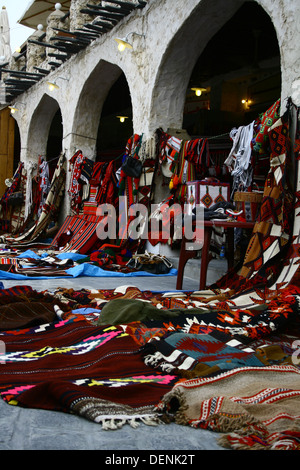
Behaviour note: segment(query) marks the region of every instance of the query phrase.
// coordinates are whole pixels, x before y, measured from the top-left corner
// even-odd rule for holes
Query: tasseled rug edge
[[[88,420],[102,425],[102,430],[116,430],[120,429],[127,424],[133,428],[137,428],[142,423],[149,426],[155,426],[165,423],[160,419],[159,415],[154,407],[142,407],[137,410],[129,406],[111,402],[96,398],[86,397],[75,401],[71,407],[71,412],[87,419]]]

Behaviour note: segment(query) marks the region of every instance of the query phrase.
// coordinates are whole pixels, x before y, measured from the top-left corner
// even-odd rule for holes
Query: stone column
[[[20,53],[16,52],[15,51],[12,55],[9,66],[9,69],[19,71],[26,67],[26,59],[24,55],[23,54],[20,58]]]
[[[45,51],[45,47],[38,45],[33,43],[27,42],[27,72],[36,72],[35,67],[41,67],[41,65],[44,61],[46,56]],[[29,39],[41,42],[43,42],[43,37],[45,32],[40,28],[32,34]]]
[[[87,0],[71,0],[70,13],[70,31],[74,31],[83,28],[84,24],[89,23],[93,21],[95,17],[84,13],[81,13],[80,10],[87,8],[87,3],[91,5],[99,5],[99,0],[90,0],[87,2]]]
[[[49,44],[54,43],[50,39],[58,35],[58,32],[54,30],[56,28],[60,29],[69,30],[69,18],[66,18],[66,14],[61,10],[61,5],[56,3],[55,10],[48,17],[47,19],[46,38],[45,42]],[[51,48],[46,48],[46,54],[55,52],[55,49]]]

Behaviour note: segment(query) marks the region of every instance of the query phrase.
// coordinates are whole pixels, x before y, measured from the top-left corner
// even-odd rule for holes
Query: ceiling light
[[[119,117],[120,122],[122,123],[126,122],[124,121],[129,117],[127,116],[117,116],[118,119]]]
[[[141,37],[145,37],[145,35],[136,33],[137,32],[131,32],[127,34],[125,38],[114,38],[115,40],[118,44],[118,50],[120,51],[124,51],[126,48],[133,49],[133,48],[132,44],[128,41],[129,36],[132,35],[136,35]]]
[[[249,99],[243,99],[241,100],[242,104],[244,104],[246,107],[252,104],[252,101]]]
[[[199,87],[195,87],[190,89],[193,91],[195,91],[196,96],[200,97],[203,91],[204,92],[208,89]]]

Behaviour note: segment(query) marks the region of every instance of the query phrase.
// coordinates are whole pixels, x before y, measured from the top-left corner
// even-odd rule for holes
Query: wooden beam
[[[47,43],[39,42],[41,41],[31,40],[29,38],[28,42],[34,44],[42,46],[46,48],[48,47],[51,48],[61,50],[63,51],[63,48],[58,47],[54,45]]]

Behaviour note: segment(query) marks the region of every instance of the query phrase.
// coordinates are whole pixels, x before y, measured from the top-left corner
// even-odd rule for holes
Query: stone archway
[[[44,94],[34,112],[32,116],[27,136],[27,158],[33,161],[37,160],[40,155],[46,157],[47,157],[47,147],[50,129],[55,115],[58,112],[59,108],[58,102],[46,94]]]
[[[74,120],[72,129],[71,142],[70,148],[74,151],[80,148],[85,155],[89,158],[94,159],[96,151],[99,125],[103,105],[110,89],[121,75],[122,71],[118,66],[105,61],[101,60],[94,69],[85,82],[78,101],[74,115]]]
[[[215,136],[228,132],[234,127],[246,125],[268,109],[281,96],[281,82],[280,51],[276,31],[269,15],[256,1],[245,1],[236,12],[213,37],[207,44],[197,61],[191,75],[186,95],[186,104],[184,112],[183,127],[191,136]],[[199,97],[194,94],[196,87],[202,87],[202,93]]]
[[[198,58],[207,43],[213,36],[237,10],[243,2],[240,0],[227,0],[226,3],[221,0],[216,0],[212,2],[208,0],[203,0],[194,10],[175,35],[166,50],[157,74],[155,85],[153,91],[150,119],[151,119],[150,132],[160,127],[165,129],[170,128],[181,128],[185,101],[185,95],[191,73]]]
[[[208,0],[203,0],[195,8],[190,16],[182,25],[169,44],[165,52],[157,72],[156,78],[151,101],[149,132],[153,133],[157,128],[162,127],[165,131],[169,128],[181,129],[183,121],[183,114],[186,96],[186,92],[193,69],[199,57],[208,43],[221,28],[226,24],[245,2],[244,0],[228,0],[224,2],[221,0],[216,0],[212,2]],[[259,4],[264,2],[254,2]]]

